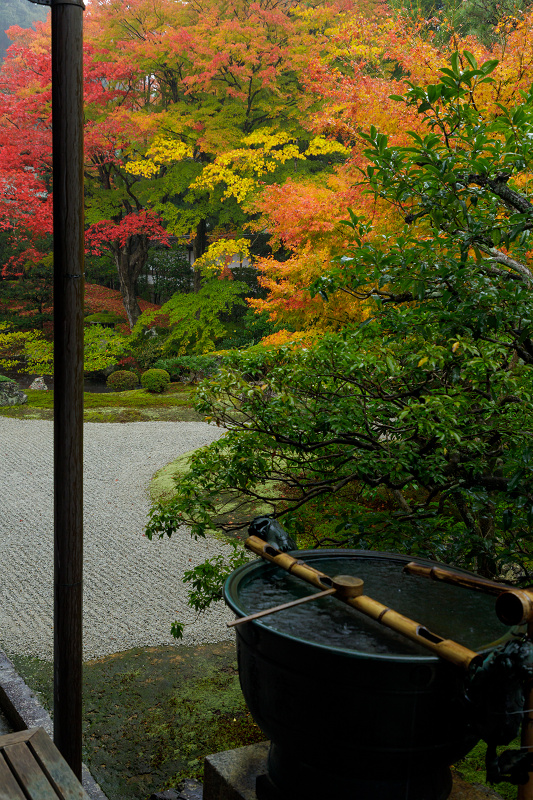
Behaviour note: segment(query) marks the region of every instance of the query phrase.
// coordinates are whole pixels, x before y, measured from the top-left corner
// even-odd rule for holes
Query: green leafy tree
[[[533,126],[533,92],[514,107],[501,106],[490,114],[480,101],[496,63],[488,61],[478,67],[472,54],[464,53],[464,70],[456,53],[436,84],[412,88],[396,101],[415,108],[425,118],[427,134],[411,133],[407,146],[390,146],[386,136],[373,129],[365,134],[368,164],[363,175],[370,192],[386,200],[405,228],[398,236],[374,235],[370,226],[354,214],[344,225],[353,243],[313,288],[325,297],[340,290],[368,305],[365,323],[326,335],[314,347],[242,352],[231,357],[214,380],[201,386],[198,409],[227,428],[226,436],[194,455],[188,476],[180,481],[174,501],[153,511],[148,534],[170,535],[180,522],[189,522],[195,535],[204,534],[219,512],[222,495],[237,513],[252,501],[266,504],[291,527],[294,512],[306,503],[316,504],[351,485],[358,488],[361,498],[338,526],[338,539],[353,546],[396,549],[475,567],[485,575],[497,575],[504,565],[516,564],[529,578],[532,572],[533,458],[531,407],[533,396],[533,274],[529,266],[533,209],[528,194]],[[384,513],[378,501],[386,491],[390,507]]]
[[[147,311],[142,314],[132,334],[134,338],[142,336],[148,324],[161,320],[167,323],[169,331],[165,337],[161,352],[163,356],[174,355],[199,354],[213,351],[218,341],[226,336],[226,328],[220,319],[220,315],[230,313],[235,305],[245,305],[243,296],[247,288],[246,284],[228,279],[210,278],[204,282],[197,293],[177,293],[159,309]]]
[[[0,361],[3,370],[15,369],[27,373],[54,374],[53,344],[38,330],[23,331],[14,329],[9,324],[0,322]],[[127,338],[111,329],[96,325],[85,328],[84,337],[84,372],[91,372],[103,370],[116,364],[126,350]]]

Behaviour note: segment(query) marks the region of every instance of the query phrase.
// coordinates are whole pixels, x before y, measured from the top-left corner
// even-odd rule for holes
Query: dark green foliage
[[[276,330],[276,324],[270,320],[269,315],[265,312],[259,314],[255,313],[252,309],[248,308],[242,316],[234,323],[229,323],[227,336],[219,343],[218,348],[221,350],[226,350],[238,348],[248,347],[257,343],[263,338],[275,332]]]
[[[135,389],[137,388],[139,383],[137,375],[134,372],[125,370],[119,370],[112,373],[107,379],[107,385],[115,391],[120,392]]]
[[[85,252],[85,277],[86,283],[101,285],[116,290],[120,289],[116,266],[110,253],[103,253],[97,256]]]
[[[43,327],[43,323],[53,319],[53,258],[51,254],[46,256],[36,263],[28,261],[21,268],[21,276],[0,280],[0,321],[5,320],[16,328],[25,329]],[[17,312],[12,312],[13,306]]]
[[[426,20],[426,29],[436,41],[448,41],[454,33],[474,36],[488,46],[505,40],[506,32],[513,19],[518,19],[532,7],[532,0],[391,0],[390,5],[395,12],[407,15],[417,21]]]
[[[156,303],[162,303],[166,301],[176,292],[185,293],[194,291],[194,271],[189,262],[186,246],[179,246],[172,249],[151,249],[145,269],[137,281],[138,292],[140,296],[149,301]]]
[[[163,331],[153,336],[140,332],[136,337],[133,333],[129,340],[129,345],[131,348],[132,356],[141,371],[145,371],[153,366],[162,355],[165,332]]]
[[[159,359],[153,364],[154,368],[166,370],[173,381],[182,381],[195,382],[210,376],[214,374],[218,368],[221,359],[205,354],[207,355],[185,356],[181,356],[173,358],[165,358]]]
[[[170,375],[166,370],[160,369],[149,369],[141,375],[141,386],[151,392],[162,393],[170,382]]]
[[[528,11],[532,5],[532,0],[449,0],[446,4],[446,11],[454,29],[465,35],[473,35],[485,44],[490,45],[505,38],[505,31],[512,19],[520,19],[523,13]]]
[[[0,375],[0,382],[16,382],[12,379],[2,375]]]

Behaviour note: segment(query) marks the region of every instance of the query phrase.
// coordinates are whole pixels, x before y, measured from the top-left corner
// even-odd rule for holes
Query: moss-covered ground
[[[265,738],[247,711],[239,687],[234,644],[223,643],[198,647],[167,647],[136,649],[86,663],[84,667],[84,759],[110,800],[145,800],[152,792],[175,786],[185,777],[201,778],[203,758],[208,754],[260,741]],[[142,390],[84,395],[84,420],[88,422],[125,422],[145,420],[192,421],[200,419],[192,407],[194,388],[172,383],[164,394],[158,395]],[[53,668],[51,663],[34,658],[11,655],[16,667],[50,711],[52,705]],[[23,406],[0,408],[0,415],[20,418],[53,419],[53,391],[27,391],[28,403]],[[174,479],[188,467],[186,454],[156,474],[150,491],[154,501],[171,497]],[[480,744],[456,767],[465,781],[484,784],[484,745]],[[300,520],[302,531],[300,546],[316,546],[316,511],[310,507]],[[322,524],[332,529],[320,531],[319,539],[335,539],[343,509],[341,502],[328,515],[321,509]],[[497,790],[506,799],[516,798],[516,788],[502,783]],[[255,509],[256,515],[271,509]]]
[[[136,649],[88,662],[84,666],[84,730],[83,734],[84,760],[110,800],[145,800],[152,792],[175,786],[185,777],[202,777],[203,759],[207,754],[261,741],[265,738],[246,709],[239,685],[234,643],[223,643],[194,647],[165,647]],[[52,702],[53,667],[51,663],[34,658],[11,656],[18,670],[33,689],[39,692],[42,703],[50,709]]]
[[[234,646],[231,642],[197,647],[166,647],[135,649],[88,662],[84,666],[84,759],[110,800],[146,800],[151,792],[174,787],[185,777],[202,778],[202,763],[205,755],[261,741],[265,738],[247,711],[239,687]],[[53,664],[35,658],[11,656],[18,670],[49,710],[52,705]],[[484,785],[484,744],[480,743],[455,769],[469,783]],[[497,787],[498,793],[507,800],[515,800],[517,787],[502,784]],[[518,748],[518,741],[509,746]]]
[[[179,383],[169,385],[164,393],[160,394],[151,393],[144,389],[138,389],[125,392],[93,393],[84,393],[84,422],[127,422],[156,420],[175,421],[197,421],[202,419],[192,408],[194,389]],[[53,420],[54,391],[25,390],[29,401],[23,405],[0,408],[0,415],[17,418]]]

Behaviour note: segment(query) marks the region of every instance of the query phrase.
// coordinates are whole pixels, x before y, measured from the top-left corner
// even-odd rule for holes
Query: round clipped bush
[[[114,372],[108,377],[106,382],[108,387],[109,387],[115,391],[125,391],[137,388],[138,384],[138,377],[134,372],[127,370],[119,370]]]
[[[151,392],[162,393],[170,381],[170,375],[166,370],[160,369],[150,369],[141,374],[141,386]]]

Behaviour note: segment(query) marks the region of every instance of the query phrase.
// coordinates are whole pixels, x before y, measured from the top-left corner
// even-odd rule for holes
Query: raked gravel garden
[[[169,628],[176,617],[186,623],[183,645],[197,645],[229,638],[225,622],[232,616],[221,602],[199,618],[186,605],[186,589],[181,579],[183,572],[227,547],[215,538],[194,541],[184,529],[170,539],[149,541],[143,534],[150,505],[148,487],[154,473],[182,454],[212,442],[223,433],[218,427],[201,422],[85,423],[84,428],[84,659],[91,659],[134,648],[175,643]],[[53,423],[45,420],[23,420],[0,417],[0,481],[2,499],[0,522],[0,645],[9,653],[52,659],[53,643]]]

